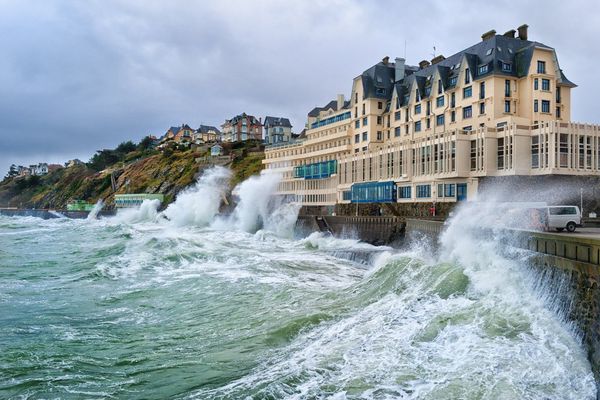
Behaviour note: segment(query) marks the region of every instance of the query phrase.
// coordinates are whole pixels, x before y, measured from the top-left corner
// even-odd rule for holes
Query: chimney
[[[384,65],[388,65],[389,61],[389,56],[385,56],[382,60],[382,62]]]
[[[425,60],[422,60],[419,64],[419,68],[422,69],[423,69],[429,66],[430,65],[429,61]]]
[[[513,29],[510,30],[506,32],[505,32],[503,36],[510,38],[515,38],[515,33],[517,32]]]
[[[337,97],[337,111],[341,111],[344,106],[345,99],[344,98],[344,94],[338,94]]]
[[[523,24],[517,28],[518,30],[518,35],[519,39],[524,40],[528,40],[528,26],[527,24]]]
[[[431,60],[431,64],[433,65],[438,63],[446,59],[445,58],[443,55],[438,55]]]
[[[492,38],[496,35],[496,31],[493,29],[481,35],[482,41],[485,41]]]
[[[403,58],[397,58],[399,57],[395,58],[395,82],[399,81],[403,79],[405,74],[405,59]]]

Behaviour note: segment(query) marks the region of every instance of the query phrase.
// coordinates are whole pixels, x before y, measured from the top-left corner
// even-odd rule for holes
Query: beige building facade
[[[571,122],[571,91],[576,85],[569,81],[560,68],[556,51],[551,47],[528,39],[527,25],[500,35],[493,31],[483,34],[480,42],[447,58],[440,56],[415,66],[406,65],[404,59],[398,58],[392,63],[387,57],[352,80],[351,98],[347,101],[341,95],[323,107],[317,107],[308,114],[306,136],[303,141],[266,148],[265,167],[283,173],[280,193],[294,196],[305,205],[332,205],[341,203],[394,202],[456,202],[475,198],[481,178],[492,176],[577,175],[600,175],[600,128],[595,125]]]

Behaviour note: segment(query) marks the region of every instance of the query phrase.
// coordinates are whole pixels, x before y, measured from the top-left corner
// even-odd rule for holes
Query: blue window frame
[[[538,112],[538,100],[534,100],[534,112]]]
[[[487,73],[489,69],[487,64],[478,67],[478,75],[482,75]]]
[[[472,86],[468,86],[468,87],[463,88],[463,98],[468,98],[472,97]]]
[[[444,105],[444,96],[438,96],[436,99],[436,107],[443,107]]]
[[[412,186],[403,186],[398,188],[398,197],[402,199],[408,199],[412,198],[411,193]]]
[[[420,132],[421,130],[421,121],[417,121],[417,123],[416,121],[414,125],[415,131],[416,132]]]
[[[542,90],[546,91],[550,91],[550,80],[548,79],[542,79]]]
[[[357,143],[361,142],[360,141],[360,134],[355,134],[354,142]]]
[[[445,119],[444,113],[436,117],[436,125],[439,126],[444,125]]]
[[[431,185],[416,185],[416,197],[419,198],[430,198],[431,196]]]
[[[363,132],[362,135],[362,141],[367,141],[368,139],[368,134],[367,132]]]
[[[394,133],[395,137],[399,137],[401,133],[401,131],[400,127],[397,127],[394,129]]]
[[[362,125],[364,126],[367,125],[368,121],[368,117],[364,117],[362,121]]]
[[[454,184],[445,184],[444,187],[444,197],[455,197],[455,189],[456,185]]]
[[[392,180],[387,182],[369,182],[353,184],[351,188],[352,203],[365,203],[394,202],[396,201],[397,191],[395,183]]]
[[[542,110],[543,113],[550,113],[550,101],[546,100],[542,100],[541,102]]]
[[[485,103],[483,102],[481,103],[480,104],[480,108],[479,113],[481,114],[485,114]]]
[[[294,167],[294,178],[315,179],[321,179],[329,177],[337,172],[337,160],[331,160],[327,161]]]
[[[360,121],[358,118],[355,122],[355,128],[360,128]]]
[[[459,77],[455,76],[450,78],[448,83],[450,87],[451,86],[455,86],[457,82],[457,78]]]
[[[396,111],[394,114],[395,121],[396,120],[400,120],[401,118],[401,111]]]
[[[421,112],[421,106],[422,105],[418,104],[414,106],[414,113],[416,114],[420,114]]]
[[[545,74],[546,72],[546,65],[544,61],[537,61],[537,73],[541,74]]]
[[[538,90],[539,88],[539,83],[538,78],[535,78],[534,81],[534,90]]]
[[[472,106],[468,106],[463,108],[463,117],[464,119],[473,117],[472,116]]]
[[[506,63],[502,62],[502,66],[501,67],[503,72],[511,72],[512,70],[512,65],[510,63]]]
[[[508,100],[505,100],[504,105],[504,112],[506,113],[510,113],[511,108],[510,103],[512,103]]]

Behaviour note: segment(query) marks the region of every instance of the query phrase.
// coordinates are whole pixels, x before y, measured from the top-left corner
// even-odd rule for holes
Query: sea
[[[108,218],[77,220],[65,218],[0,217],[0,399],[583,399],[596,399],[596,386],[579,331],[565,318],[564,306],[550,295],[528,263],[527,254],[508,254],[501,241],[479,235],[474,227],[482,219],[468,209],[456,212],[436,246],[423,237],[400,249],[366,244],[352,237],[337,238],[319,232],[300,232],[294,227],[299,206],[272,196],[279,179],[275,174],[253,177],[236,188],[237,207],[225,216],[219,212],[229,177],[227,169],[212,168],[163,212],[151,201]]]

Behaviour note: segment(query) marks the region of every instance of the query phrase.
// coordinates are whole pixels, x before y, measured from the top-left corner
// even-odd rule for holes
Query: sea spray
[[[160,201],[157,199],[147,199],[142,202],[140,206],[136,208],[131,208],[119,209],[114,219],[118,222],[133,224],[147,222],[156,222],[158,219],[158,209],[160,206]]]
[[[96,203],[93,208],[89,213],[87,217],[87,220],[92,220],[97,219],[97,217],[99,213],[102,209],[104,207],[104,203],[102,199],[99,199]]]
[[[260,175],[251,177],[240,184],[234,189],[234,193],[238,193],[239,201],[233,213],[231,220],[236,229],[248,232],[255,232],[263,226],[267,219],[271,210],[270,205],[274,193],[281,179],[281,175],[274,173],[263,173]]]
[[[169,205],[163,214],[171,223],[177,226],[184,226],[188,225],[199,226],[205,226],[211,223],[219,211],[220,206],[226,194],[231,173],[229,169],[217,166],[205,171],[194,186],[179,193],[175,202]]]

